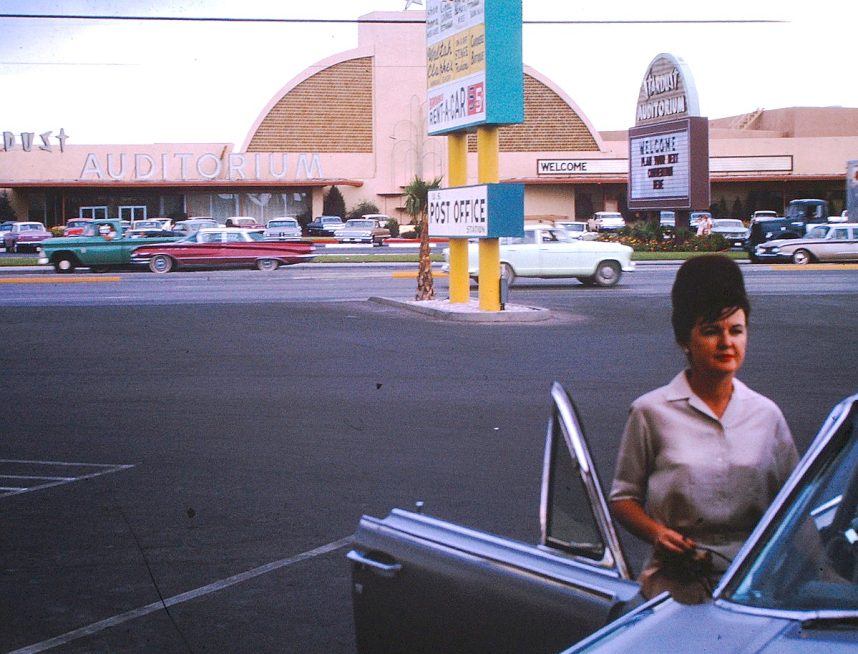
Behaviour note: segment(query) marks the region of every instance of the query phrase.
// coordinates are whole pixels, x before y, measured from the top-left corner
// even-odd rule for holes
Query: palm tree
[[[434,299],[434,291],[430,257],[428,228],[427,221],[428,199],[428,192],[439,187],[441,181],[440,177],[428,182],[416,176],[404,189],[404,194],[406,198],[405,211],[417,221],[418,228],[420,235],[419,268],[418,270],[416,300],[429,300]]]

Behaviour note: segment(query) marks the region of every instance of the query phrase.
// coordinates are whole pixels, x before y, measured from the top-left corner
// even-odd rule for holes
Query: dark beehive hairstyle
[[[689,340],[692,329],[699,321],[712,322],[726,318],[740,308],[744,310],[747,319],[750,313],[750,305],[746,293],[742,274],[738,265],[730,258],[715,254],[696,257],[686,260],[678,270],[672,290],[672,323],[676,340],[681,344],[686,344]]]

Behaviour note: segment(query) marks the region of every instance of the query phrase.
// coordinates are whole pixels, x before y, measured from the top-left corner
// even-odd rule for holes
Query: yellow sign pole
[[[468,303],[470,299],[469,277],[468,244],[467,238],[451,238],[449,242],[450,267],[449,274],[450,303]],[[448,187],[464,186],[467,182],[467,132],[457,132],[448,135],[447,139],[448,153]]]
[[[488,239],[484,238],[479,240],[479,309],[486,311],[500,311],[500,257],[499,242],[497,238]],[[482,184],[497,183],[499,179],[499,149],[498,128],[494,126],[478,126],[477,131],[478,173],[478,182]]]

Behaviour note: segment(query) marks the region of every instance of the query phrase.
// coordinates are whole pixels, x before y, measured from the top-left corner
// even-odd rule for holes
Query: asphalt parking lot
[[[9,527],[0,532],[2,553],[0,651],[353,652],[346,541],[363,513],[383,515],[391,508],[425,500],[427,513],[530,542],[537,538],[539,478],[550,382],[557,378],[572,391],[582,415],[604,483],[609,478],[627,406],[635,396],[668,379],[683,363],[669,333],[668,272],[638,273],[618,288],[593,292],[573,284],[522,284],[515,297],[552,307],[558,318],[543,325],[464,325],[432,320],[362,301],[311,301],[296,299],[306,292],[287,270],[272,283],[282,299],[232,301],[144,304],[101,298],[100,303],[6,305],[0,310],[3,401],[2,486],[30,491],[0,491],[0,508]],[[761,287],[759,278],[749,275],[753,303],[750,351],[742,379],[781,404],[801,448],[805,448],[832,404],[855,389],[851,350],[857,313],[849,273],[808,272]],[[368,285],[374,293],[414,293],[408,280],[305,279],[307,287]],[[223,286],[238,289],[259,278],[252,270],[223,274]],[[73,284],[68,294],[117,285]],[[640,563],[642,548],[626,538],[633,560]],[[179,275],[168,283],[189,283]]]

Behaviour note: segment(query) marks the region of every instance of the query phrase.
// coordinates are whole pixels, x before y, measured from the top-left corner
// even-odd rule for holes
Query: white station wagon
[[[524,226],[524,237],[506,237],[500,239],[501,276],[511,283],[518,277],[547,278],[577,278],[582,284],[608,287],[617,285],[623,273],[635,270],[635,265],[631,260],[633,248],[617,243],[581,240],[571,237],[566,230],[546,225]],[[469,275],[474,278],[478,275],[478,242],[469,244]],[[449,270],[449,249],[444,249],[445,261],[444,270]]]

